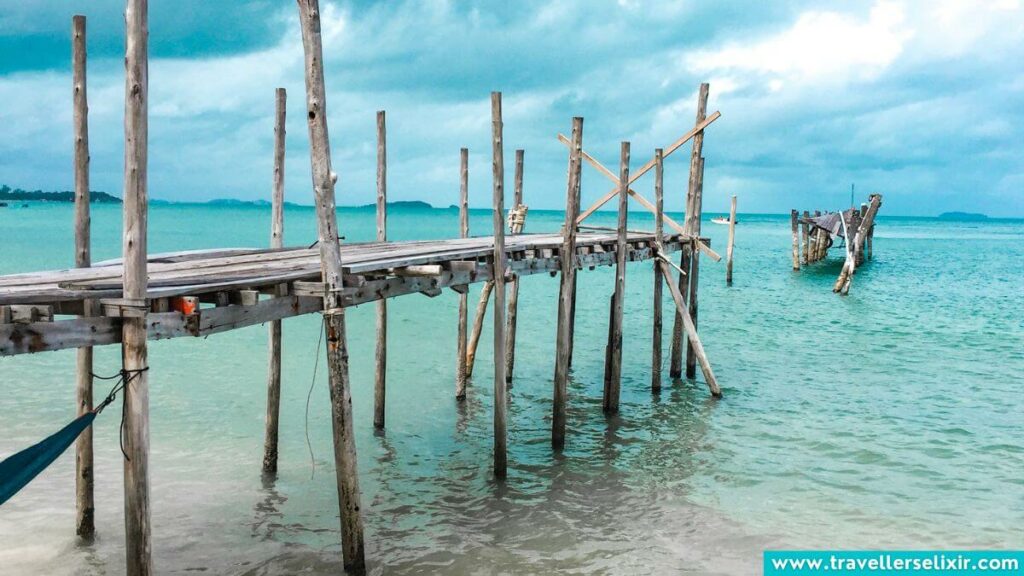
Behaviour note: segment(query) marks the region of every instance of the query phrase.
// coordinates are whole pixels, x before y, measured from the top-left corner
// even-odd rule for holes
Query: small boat
[[[730,222],[729,218],[725,217],[716,217],[711,219],[711,222],[717,224],[724,224],[726,225],[730,223]],[[738,220],[736,222],[738,225]]]

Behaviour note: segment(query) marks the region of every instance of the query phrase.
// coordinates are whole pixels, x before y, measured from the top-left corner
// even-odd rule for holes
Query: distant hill
[[[11,189],[7,184],[0,186],[0,201],[35,201],[58,202],[74,202],[75,194],[73,191],[59,191],[45,192],[40,190],[28,191],[21,189]],[[90,191],[90,203],[122,203],[121,199],[101,191]]]
[[[973,213],[954,211],[952,212],[946,212],[939,215],[938,218],[944,220],[973,221],[981,221],[990,219],[987,215],[979,213]]]

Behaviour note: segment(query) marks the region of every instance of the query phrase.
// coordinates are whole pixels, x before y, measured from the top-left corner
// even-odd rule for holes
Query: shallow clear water
[[[604,339],[614,271],[606,267],[581,275],[567,450],[556,458],[548,447],[557,280],[541,274],[522,280],[516,371],[509,404],[509,479],[502,485],[491,480],[491,339],[486,321],[474,383],[465,404],[453,400],[457,295],[403,297],[390,303],[387,432],[372,433],[373,306],[356,307],[348,316],[355,418],[370,568],[374,573],[749,573],[759,571],[761,550],[770,547],[1024,547],[1024,221],[974,223],[880,217],[873,260],[857,272],[849,298],[831,294],[841,257],[791,273],[788,216],[740,215],[733,288],[724,287],[724,265],[702,260],[700,330],[726,397],[712,402],[702,381],[676,381],[655,397],[649,392],[652,272],[649,262],[629,265],[621,415],[606,420],[600,408]],[[307,421],[316,467],[307,451],[304,413],[317,350],[318,315],[285,320],[280,475],[270,484],[260,479],[266,367],[266,327],[255,327],[211,337],[157,342],[150,346],[152,514],[155,563],[160,573],[267,574],[340,572],[340,552],[326,376],[321,362]],[[81,546],[74,536],[73,450],[0,509],[0,561],[6,574],[123,574],[122,480],[116,403],[96,423],[97,542]],[[0,358],[0,457],[49,435],[74,416],[74,351]],[[269,208],[153,205],[150,217],[150,251],[267,244]],[[65,266],[72,262],[71,205],[35,205],[0,210],[0,274]],[[389,233],[392,239],[452,238],[458,228],[455,210],[392,212]],[[120,256],[120,211],[118,206],[94,206],[94,261]],[[307,244],[315,238],[312,208],[288,208],[285,235],[289,244]],[[343,208],[339,218],[348,241],[373,238],[373,213]],[[116,373],[119,348],[107,346],[96,353],[96,372]],[[557,230],[559,213],[530,212],[528,231]],[[483,234],[491,228],[489,211],[473,211],[472,230]],[[724,247],[726,227],[704,224],[716,247]],[[630,226],[650,228],[650,219],[637,214]],[[613,224],[613,214],[597,214],[598,222]]]

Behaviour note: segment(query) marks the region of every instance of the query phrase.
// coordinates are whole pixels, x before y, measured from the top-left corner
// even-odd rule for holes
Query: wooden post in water
[[[864,262],[864,246],[863,241],[866,240],[867,233],[865,230],[864,238],[861,238],[861,242],[858,242],[857,246],[855,246],[855,250],[856,266],[861,266]],[[868,209],[868,204],[865,203],[860,205],[859,219],[858,223],[863,222],[866,217]]]
[[[834,286],[834,292],[838,292],[844,295],[848,294],[857,265],[856,254],[861,248],[873,225],[873,221],[881,204],[881,196],[877,194],[871,194],[869,204],[864,216],[855,230],[848,227],[846,232],[847,256],[840,274]]]
[[[800,270],[799,245],[798,212],[794,208],[791,212],[792,249],[792,268],[795,272]]]
[[[378,429],[383,429],[385,425],[387,347],[387,300],[383,298],[376,302],[376,351],[375,355],[374,426]],[[377,111],[377,191],[376,214],[377,242],[386,242],[387,207],[386,203],[387,173],[386,132],[385,110]]]
[[[86,62],[86,16],[74,15],[72,21],[73,102],[75,203],[74,219],[75,241],[75,266],[80,268],[91,267],[89,164],[88,119]],[[91,539],[95,533],[94,510],[94,482],[93,433],[91,425],[83,431],[76,441],[76,534],[85,539]],[[93,410],[93,347],[84,347],[77,350],[76,403],[77,416],[81,416]],[[83,316],[94,316],[94,300],[84,300]]]
[[[686,211],[684,225],[687,234],[693,236],[699,236],[699,213],[694,220],[695,213],[699,210],[694,204],[698,192],[697,188],[698,183],[704,133],[703,129],[694,135],[692,145],[690,171],[685,207]],[[677,378],[682,375],[683,333],[683,318],[677,312],[673,328],[670,363],[670,378]],[[696,126],[705,120],[709,88],[709,83],[702,83],[699,88],[696,118]],[[689,273],[691,267],[691,254],[695,255],[697,251],[685,246],[681,252],[680,269]],[[682,287],[689,279],[680,272],[679,277],[679,283]]]
[[[625,278],[628,246],[627,241],[628,198],[630,150],[630,142],[622,142],[620,146],[620,172],[619,176],[620,186],[617,233],[615,293],[612,315],[609,343],[610,359],[604,394],[603,408],[606,414],[618,413],[621,387],[623,329]]]
[[[565,442],[566,413],[569,361],[572,338],[572,322],[573,304],[575,297],[576,255],[576,220],[579,212],[581,160],[582,152],[583,118],[573,117],[567,184],[567,195],[562,245],[560,251],[560,261],[561,271],[556,341],[556,359],[553,390],[552,444],[555,450],[562,450]]]
[[[519,291],[519,279],[514,275],[510,282],[510,292],[509,297],[506,342],[506,348],[504,357],[505,365],[505,375],[507,384],[511,386],[513,379],[516,333],[518,299]],[[519,211],[523,201],[522,185],[523,181],[523,172],[524,150],[520,149],[515,151],[514,193],[513,210]],[[521,232],[522,226],[514,222],[510,227],[510,233],[514,235]]]
[[[699,265],[700,255],[699,250],[693,248],[688,278],[689,282],[689,298],[688,302],[691,321],[696,331],[698,324],[698,299],[699,277]],[[695,238],[694,248],[700,240],[702,208],[702,195],[705,159],[701,156],[698,167],[696,192],[694,196],[693,209],[694,217],[692,228]],[[697,361],[694,344],[687,337],[686,356],[686,378],[694,378],[696,374],[696,365]]]
[[[263,474],[273,474],[277,473],[280,400],[282,320],[272,320],[269,327],[269,365],[267,389],[267,409],[265,419],[265,440],[263,464]],[[285,88],[277,88],[275,95],[274,161],[273,170],[272,207],[270,246],[273,249],[283,248],[283,207],[286,128],[286,103],[287,97]],[[286,294],[287,284],[277,286],[275,296],[280,297]]]
[[[727,244],[726,282],[726,286],[731,286],[733,277],[733,260],[735,232],[737,205],[737,198],[734,194],[731,199],[728,238]],[[799,250],[798,245],[795,250]]]
[[[457,345],[456,385],[455,396],[457,400],[463,400],[466,395],[467,371],[467,332],[468,294],[462,291],[459,295],[459,311]],[[468,148],[460,148],[460,189],[459,210],[460,238],[467,238],[469,233],[468,208]]]
[[[693,342],[693,348],[712,396],[720,398],[722,393],[697,333],[696,327],[689,315],[686,303],[682,296],[678,285],[673,278],[669,263],[664,260],[659,259],[658,263],[665,281],[668,286],[675,305],[682,318],[688,341]]]
[[[344,569],[354,573],[365,574],[364,532],[361,514],[355,440],[352,419],[351,395],[348,368],[348,355],[342,294],[343,282],[334,188],[337,175],[332,171],[327,118],[319,5],[317,0],[298,0],[305,61],[305,76],[312,173],[317,212],[319,245],[324,286],[324,320],[326,335],[335,465],[336,469]]]
[[[822,239],[823,233],[822,229],[816,227],[814,230],[814,240],[812,250],[815,262],[821,260],[823,256],[822,246],[823,244]],[[813,216],[817,217],[821,216],[821,211],[816,209]]]
[[[483,324],[489,300],[494,287],[494,279],[485,281],[482,288],[479,300],[476,308],[471,336],[467,347],[465,364],[466,364],[465,372],[466,378],[471,377],[475,364],[475,359],[480,337],[482,332]]]
[[[809,226],[806,221],[809,217],[809,213],[805,210],[803,213],[803,218],[801,224],[803,247],[802,263],[806,265],[810,263],[809,256],[810,239],[809,238]]]
[[[148,201],[147,195],[148,139],[148,0],[127,0],[125,15],[126,28],[125,57],[125,167],[123,201],[123,293],[125,316],[122,320],[122,363],[130,378],[124,389],[123,415],[124,488],[126,543],[126,571],[129,576],[148,576],[154,572],[151,542],[148,459],[149,455],[149,408],[147,346],[147,223]]]
[[[492,92],[491,97],[492,125],[493,205],[494,247],[493,258],[494,308],[494,444],[494,473],[496,478],[503,479],[507,473],[507,446],[506,395],[505,363],[502,358],[505,351],[505,280],[506,258],[504,243],[504,222],[505,218],[503,196],[504,188],[503,141],[503,128],[500,92]]]
[[[652,358],[652,392],[657,393],[661,390],[662,380],[662,344],[663,322],[662,306],[663,302],[663,282],[661,278],[657,259],[655,259],[654,270],[653,315]],[[663,216],[664,208],[663,181],[663,149],[657,148],[654,155],[655,165],[654,187],[655,191],[655,235],[657,243],[655,248],[660,255],[664,239],[664,220]]]

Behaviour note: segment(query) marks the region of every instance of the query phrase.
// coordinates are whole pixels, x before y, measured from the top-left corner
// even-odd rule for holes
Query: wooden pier
[[[262,472],[272,477],[277,468],[283,318],[321,313],[326,336],[335,462],[344,565],[350,572],[364,573],[366,562],[351,403],[344,311],[353,306],[375,302],[377,334],[373,424],[379,429],[386,425],[387,300],[401,296],[437,297],[446,287],[460,294],[454,399],[464,400],[488,302],[493,297],[494,349],[494,477],[504,480],[507,468],[506,392],[513,380],[517,313],[520,279],[535,274],[560,275],[554,369],[551,443],[556,452],[564,447],[578,272],[615,265],[615,290],[611,300],[603,407],[611,415],[618,411],[624,361],[622,354],[626,263],[652,260],[655,279],[652,391],[662,388],[661,293],[664,282],[675,305],[677,328],[673,338],[672,375],[680,376],[685,345],[689,377],[698,365],[713,397],[722,393],[697,332],[698,254],[720,260],[700,231],[704,131],[720,114],[705,115],[709,86],[699,87],[696,124],[634,171],[629,142],[621,142],[619,173],[611,172],[583,150],[583,118],[573,118],[570,138],[558,135],[569,149],[565,224],[559,233],[528,233],[523,189],[524,151],[516,152],[513,202],[507,214],[504,207],[505,181],[501,93],[491,93],[493,227],[485,236],[468,236],[468,149],[460,150],[459,239],[395,242],[387,241],[387,162],[385,112],[377,114],[377,242],[342,243],[335,201],[336,174],[331,168],[318,1],[298,0],[305,61],[307,120],[319,239],[314,247],[284,247],[284,195],[285,91],[275,93],[274,170],[271,178],[272,218],[269,247],[147,254],[148,20],[146,0],[127,0],[124,220],[123,259],[94,263],[89,259],[88,128],[85,98],[85,18],[76,16],[73,23],[76,163],[75,268],[0,276],[0,357],[78,348],[77,410],[81,414],[92,410],[92,347],[121,344],[124,364],[124,468],[127,574],[154,574],[149,498],[149,411],[147,347],[156,340],[193,337],[198,346],[210,335],[269,322],[267,406]],[[663,172],[667,157],[692,140],[684,225],[664,214]],[[93,535],[92,438],[84,433],[77,448],[77,532],[87,538]],[[586,161],[615,185],[581,214],[581,169]],[[655,215],[655,231],[626,230],[627,210],[631,200]],[[585,219],[613,198],[619,199],[616,228],[587,227]],[[483,282],[483,295],[469,336],[468,285]],[[654,169],[654,204],[632,188],[638,178]],[[859,225],[869,237],[876,202]],[[680,266],[670,257],[680,251]],[[506,286],[512,289],[506,306]]]
[[[804,266],[826,259],[830,248],[834,245],[834,238],[844,238],[844,261],[840,274],[833,287],[833,291],[844,295],[848,294],[856,268],[872,258],[875,218],[882,202],[882,194],[871,194],[867,201],[858,208],[852,208],[842,211],[822,213],[816,210],[812,217],[806,209],[801,217],[798,210],[792,209],[790,219],[792,238],[792,270],[798,271]],[[801,244],[803,249],[801,256]]]

